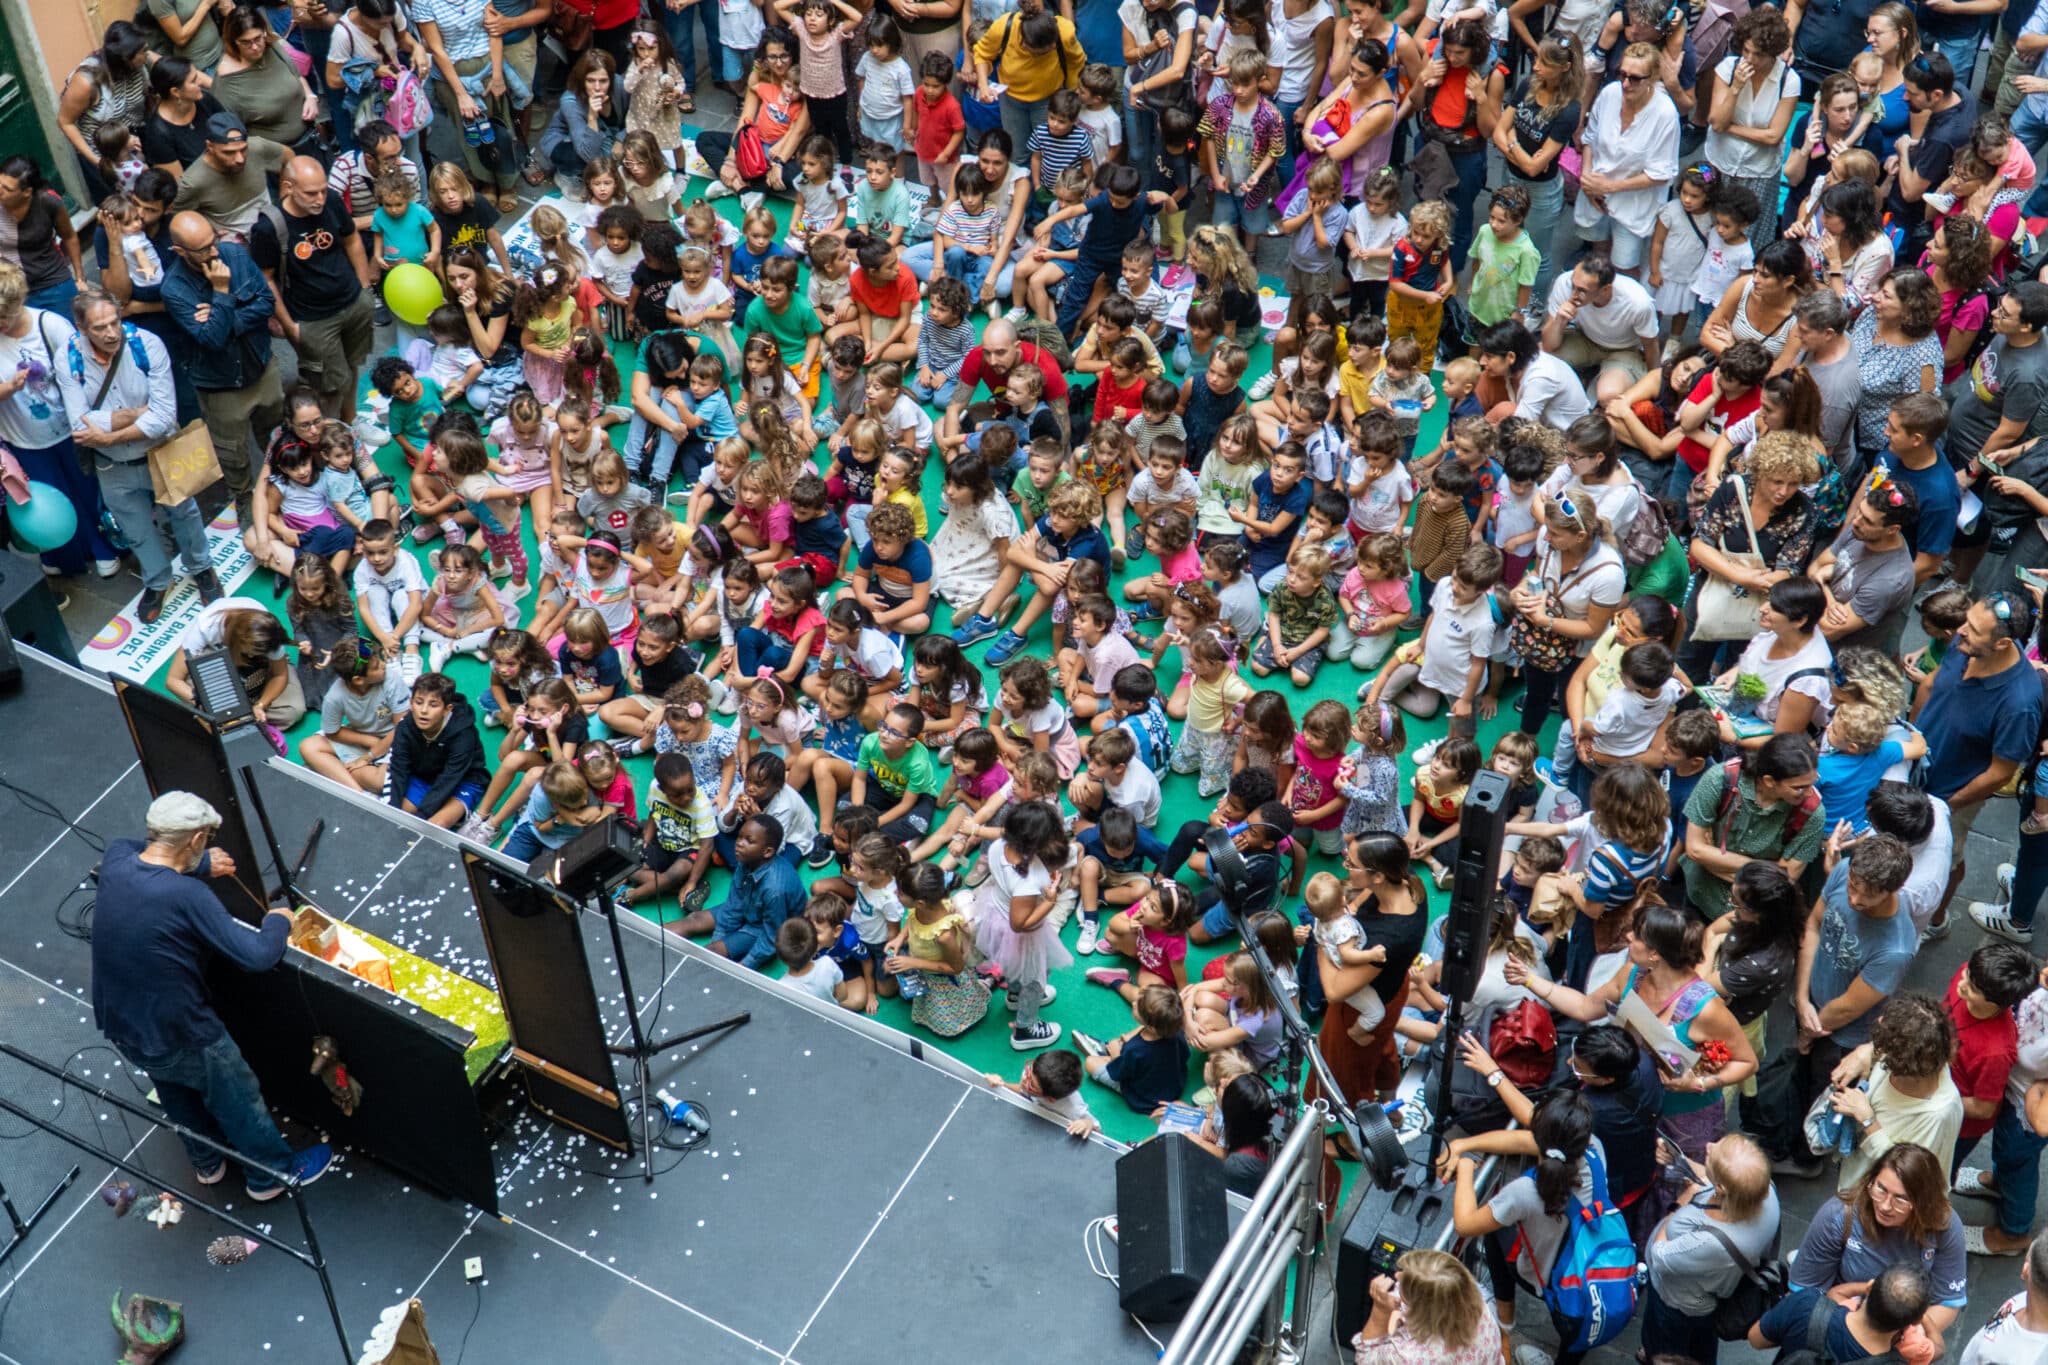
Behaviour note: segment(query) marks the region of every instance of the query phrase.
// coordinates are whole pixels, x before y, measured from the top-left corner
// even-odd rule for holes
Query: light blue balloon
[[[68,498],[56,487],[36,480],[29,483],[30,498],[26,505],[9,504],[8,511],[14,534],[23,542],[39,551],[53,551],[69,543],[78,532],[77,512]]]

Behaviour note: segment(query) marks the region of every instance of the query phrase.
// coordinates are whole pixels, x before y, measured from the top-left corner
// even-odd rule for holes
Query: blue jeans
[[[692,17],[701,24],[707,44],[707,63],[717,79],[732,79],[725,71],[724,49],[720,37],[718,0],[698,0],[680,11],[661,5],[656,6],[683,73],[683,83],[685,91],[695,91],[697,80],[697,61]]]
[[[535,828],[530,822],[522,818],[515,826],[500,851],[506,858],[522,864],[529,863],[541,855],[547,846],[541,841]]]
[[[736,654],[742,675],[752,679],[762,667],[778,671],[788,666],[792,656],[793,646],[790,641],[751,625],[738,629],[735,633]]]
[[[959,383],[957,377],[945,378],[943,383],[936,388],[926,386],[913,377],[908,385],[908,391],[919,404],[930,407],[945,408],[957,390]]]
[[[2022,833],[2019,837],[2012,897],[2008,912],[2017,928],[2030,930],[2043,898],[2048,892],[2048,833],[2030,834]]]
[[[1247,235],[1264,235],[1271,228],[1273,208],[1270,202],[1253,209],[1245,204],[1245,195],[1237,193],[1215,195],[1213,209],[1216,223],[1220,226],[1239,225]]]
[[[1556,275],[1558,261],[1566,258],[1569,242],[1562,250],[1555,241],[1564,210],[1563,183],[1561,173],[1546,181],[1527,180],[1509,173],[1508,183],[1518,186],[1530,195],[1531,208],[1524,226],[1541,256],[1539,273],[1531,292],[1532,305],[1541,309]]]
[[[293,1154],[271,1116],[256,1078],[231,1036],[224,1035],[204,1048],[183,1049],[159,1056],[149,1056],[122,1047],[122,1055],[150,1076],[165,1114],[177,1125],[218,1143],[251,1162],[274,1171],[288,1171]],[[223,1161],[219,1151],[180,1135],[191,1163],[198,1172],[210,1171]],[[252,1195],[275,1187],[277,1181],[245,1164],[244,1182]]]
[[[1009,135],[1013,144],[1013,161],[1028,167],[1030,163],[1028,147],[1033,130],[1046,122],[1049,99],[1022,101],[1005,94],[998,97],[998,108],[1003,128]]]
[[[201,511],[191,497],[169,508],[157,504],[147,460],[118,462],[96,454],[95,463],[103,501],[133,549],[146,590],[165,591],[172,581],[172,562],[165,545],[165,531],[169,533],[189,575],[197,575],[211,568]]]
[[[1296,118],[1307,101],[1288,101],[1275,98],[1274,103],[1282,117],[1285,131],[1285,148],[1278,170],[1279,184],[1283,186],[1291,184],[1296,168],[1296,162],[1301,150],[1301,131]]]
[[[715,938],[725,944],[727,955],[731,960],[759,970],[774,958],[776,931],[779,927],[752,922],[746,910],[729,901],[713,909]]]
[[[927,240],[906,246],[900,253],[900,264],[922,283],[929,282],[934,265],[934,242]],[[1013,247],[1010,259],[1003,262],[995,276],[996,282],[994,292],[999,298],[1009,296],[1013,288],[1015,263],[1018,255],[1036,244],[1028,239],[1021,244]],[[973,301],[978,308],[980,303],[977,296]]]
[[[2032,1228],[2039,1187],[2039,1157],[2048,1146],[2048,1138],[2037,1136],[2008,1099],[2001,1102],[1992,1134],[1992,1167],[1998,1191],[1998,1226],[2008,1236],[2025,1236]]]
[[[2010,126],[2012,134],[2039,160],[2044,150],[2048,150],[2048,117],[2034,112],[2035,97],[2029,96],[2014,113]],[[2036,215],[2048,211],[2048,191],[2037,184],[2036,190],[2023,206],[2025,214]]]
[[[1483,145],[1479,150],[1463,155],[1453,154],[1450,161],[1458,177],[1449,192],[1454,214],[1452,257],[1454,272],[1463,273],[1474,234],[1475,203],[1485,186],[1487,174],[1486,153]]]
[[[1160,144],[1159,117],[1157,112],[1139,104],[1126,94],[1126,102],[1122,111],[1122,120],[1126,143],[1124,150],[1127,162],[1149,173]]]
[[[1092,259],[1085,252],[1076,259],[1062,289],[1056,324],[1062,335],[1071,337],[1098,279],[1108,276],[1112,279],[1120,268],[1120,261]]]
[[[70,317],[72,301],[79,292],[76,280],[68,276],[61,281],[28,293],[25,299],[26,306],[42,309],[53,312],[66,319]]]
[[[1965,36],[1934,40],[1932,46],[1949,59],[1955,78],[1955,88],[1961,92],[1970,88],[1982,36],[1981,28]],[[1995,86],[1997,82],[1997,73],[1992,73],[1991,84]]]
[[[645,416],[635,411],[622,454],[630,471],[643,468],[645,451],[650,435],[655,444],[648,484],[657,491],[666,487],[680,452],[682,474],[685,484],[695,484],[710,450],[708,441],[698,437],[677,438],[665,429],[655,427]],[[659,405],[664,412],[679,419],[681,415],[672,404],[664,401]],[[701,5],[713,0],[700,0]]]
[[[970,298],[978,300],[984,283],[994,263],[993,256],[973,253],[959,245],[948,246],[945,255],[945,268],[947,273],[960,280],[967,288]]]

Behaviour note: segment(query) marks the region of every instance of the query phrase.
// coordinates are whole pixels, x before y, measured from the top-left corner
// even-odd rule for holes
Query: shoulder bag
[[[1711,572],[1705,572],[1695,598],[1693,639],[1713,642],[1748,639],[1757,634],[1762,602],[1749,591]],[[1761,570],[1767,565],[1758,550],[1759,540],[1750,512],[1746,485],[1741,475],[1732,475],[1729,480],[1751,547],[1748,552],[1728,551],[1723,537],[1722,551],[1729,559],[1744,567]]]

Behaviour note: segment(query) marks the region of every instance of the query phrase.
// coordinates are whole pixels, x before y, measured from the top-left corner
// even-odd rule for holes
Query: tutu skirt
[[[1028,932],[1019,932],[1011,927],[1008,902],[992,877],[977,890],[972,915],[976,948],[983,957],[1001,967],[1006,983],[1019,984],[1029,981],[1046,982],[1052,970],[1072,964],[1073,958],[1060,941],[1050,917]]]

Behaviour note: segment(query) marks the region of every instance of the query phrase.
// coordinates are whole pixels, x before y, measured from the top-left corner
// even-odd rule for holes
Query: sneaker
[[[1000,668],[1023,649],[1026,643],[1025,638],[1014,630],[1005,630],[989,648],[984,658],[985,664],[991,668]]]
[[[2031,948],[2031,927],[2022,927],[2014,922],[2005,903],[1996,904],[1979,901],[1970,903],[1967,908],[1970,918],[1985,932],[2007,939],[2023,946]]]
[[[1411,754],[1411,760],[1417,768],[1422,768],[1427,766],[1444,741],[1440,738],[1427,741]]]
[[[496,587],[497,595],[502,603],[517,603],[530,595],[533,589],[531,584],[521,581],[513,581]]]
[[[1931,922],[1921,931],[1918,942],[1922,947],[1947,937],[1953,924],[1953,916],[1945,916],[1938,921]]]
[[[210,604],[225,597],[225,590],[215,571],[211,567],[194,576],[193,580],[200,593],[203,604]]]
[[[1003,320],[1013,325],[1020,323],[1029,315],[1029,310],[1020,306],[1010,308],[1003,316]]]
[[[136,619],[143,624],[152,624],[162,616],[166,594],[162,589],[145,588],[138,601],[135,611]]]
[[[1254,383],[1248,392],[1248,397],[1253,401],[1260,401],[1270,396],[1276,387],[1277,379],[1277,371],[1270,371]]]
[[[1516,1346],[1514,1352],[1514,1365],[1554,1365],[1554,1357],[1550,1351],[1534,1343],[1523,1343]]]
[[[402,651],[400,665],[402,679],[409,690],[424,670],[423,661],[417,649],[410,649]],[[486,718],[487,724],[504,725],[503,717],[495,713],[487,713]]]
[[[966,647],[990,638],[999,633],[1001,628],[997,622],[976,612],[952,632],[952,639],[958,646]]]
[[[2013,893],[2013,886],[2016,873],[2016,865],[2011,862],[2004,862],[1997,865],[1995,872],[1995,878],[2003,897],[2009,901]]]
[[[319,1143],[295,1153],[289,1167],[289,1172],[298,1186],[302,1188],[319,1180],[333,1166],[334,1152],[331,1146],[325,1143]],[[254,1201],[267,1202],[286,1192],[286,1186],[278,1185],[265,1188],[248,1190],[249,1197]]]
[[[832,864],[836,857],[836,853],[832,840],[829,836],[821,834],[805,860],[806,866],[813,870],[821,870]]]
[[[211,1186],[220,1183],[225,1177],[227,1170],[227,1163],[224,1159],[209,1168],[196,1170],[194,1177],[197,1183],[203,1186]]]
[[[672,492],[667,495],[666,501],[670,506],[687,507],[695,489],[685,489]]]
[[[1155,602],[1148,601],[1129,608],[1130,620],[1135,624],[1147,623],[1163,619],[1164,614]]]
[[[42,567],[42,571],[46,577],[55,578],[59,578],[67,576],[63,571],[46,563]]]
[[[1049,1006],[1056,1002],[1058,995],[1056,987],[1049,981],[1043,985],[1043,996],[1041,1002],[1041,1006]]]
[[[1535,762],[1534,767],[1536,774],[1544,785],[1555,786],[1559,785],[1553,771],[1552,759],[1546,757],[1540,757]]]
[[[1122,573],[1126,567],[1128,560],[1127,550],[1119,547],[1112,547],[1111,553],[1112,569],[1113,573]]]
[[[1099,1057],[1106,1056],[1108,1052],[1106,1044],[1091,1035],[1074,1030],[1070,1036],[1072,1042],[1083,1055],[1089,1057]]]
[[[1099,936],[1099,926],[1094,918],[1085,916],[1081,919],[1076,947],[1076,952],[1083,956],[1092,955],[1096,952]]]
[[[96,559],[94,565],[97,576],[103,579],[108,579],[116,576],[122,571],[122,561],[118,558],[110,559]]]
[[[702,909],[708,900],[710,889],[707,885],[700,884],[683,897],[680,903],[680,909],[683,915],[689,915]]]
[[[721,180],[714,178],[707,187],[703,196],[708,200],[714,200],[733,195],[735,191]]]
[[[418,523],[411,529],[411,537],[414,543],[422,545],[429,543],[443,534],[442,529],[439,525],[431,523]]]
[[[1085,973],[1085,979],[1091,983],[1113,989],[1129,983],[1131,979],[1130,970],[1121,968],[1093,968]]]
[[[1063,1031],[1060,1024],[1042,1020],[1028,1027],[1017,1027],[1012,1029],[1011,1046],[1016,1051],[1030,1051],[1044,1048],[1057,1043]]]
[[[456,830],[457,836],[489,847],[497,839],[497,831],[482,817],[472,812]]]
[[[427,668],[429,672],[442,673],[453,654],[452,643],[443,638],[437,638],[428,645]]]
[[[642,741],[634,736],[614,736],[607,742],[612,750],[622,759],[636,756],[640,751],[639,746]]]

